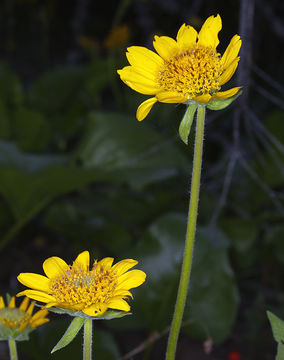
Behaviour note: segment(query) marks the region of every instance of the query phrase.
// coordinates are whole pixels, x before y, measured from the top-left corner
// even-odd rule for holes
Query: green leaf
[[[76,336],[83,325],[85,320],[84,318],[76,317],[75,317],[70,324],[63,336],[53,349],[52,348],[51,353],[53,353],[58,350],[66,346],[70,343],[72,342],[72,341]]]
[[[188,144],[188,138],[191,128],[194,117],[196,111],[197,105],[197,103],[191,103],[193,104],[189,104],[182,120],[179,127],[179,133],[181,138],[185,144]]]
[[[23,151],[40,151],[44,150],[51,136],[50,128],[43,115],[39,112],[22,107],[20,107],[13,113],[12,120],[12,125],[13,137],[19,146]]]
[[[284,321],[269,311],[267,311],[267,315],[269,319],[271,325],[274,338],[277,342],[284,342]]]
[[[275,360],[283,360],[284,358],[284,344],[280,342],[279,344],[278,342],[277,355]]]
[[[85,168],[103,167],[107,172],[111,173],[113,178],[122,182],[126,181],[133,186],[140,187],[177,175],[179,168],[187,169],[189,167],[187,160],[175,144],[163,138],[146,125],[138,122],[133,118],[124,115],[112,113],[93,112],[89,115],[87,128],[83,139],[74,157],[81,162]]]
[[[79,67],[66,67],[64,68],[59,68],[45,73],[35,81],[29,89],[28,96],[29,101],[32,107],[46,114],[53,115],[66,109],[68,104],[72,104],[78,95],[84,78],[84,69]]]
[[[229,98],[223,99],[211,99],[209,103],[207,105],[208,108],[212,110],[221,110],[226,108],[227,107],[242,94],[242,91],[240,91],[234,96]]]
[[[199,227],[197,231],[194,252],[194,257],[189,294],[185,310],[183,331],[201,339],[205,339],[209,336],[216,342],[221,342],[230,334],[236,315],[239,300],[237,288],[233,272],[229,262],[228,253],[229,241],[220,230],[207,227]],[[170,213],[160,218],[152,224],[139,243],[135,253],[131,253],[131,257],[139,259],[139,267],[148,275],[144,286],[135,290],[135,300],[132,306],[133,315],[137,321],[151,329],[163,329],[170,324],[175,301],[180,271],[180,267],[183,253],[186,228],[186,215]],[[120,322],[127,326],[132,326],[125,319]],[[163,300],[161,303],[161,294],[163,294]]]

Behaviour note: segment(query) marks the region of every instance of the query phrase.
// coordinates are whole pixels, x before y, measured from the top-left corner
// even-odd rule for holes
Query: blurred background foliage
[[[0,76],[0,194],[1,260],[0,264],[1,294],[19,292],[20,286],[15,279],[19,272],[42,273],[41,264],[49,256],[58,255],[70,263],[80,251],[89,250],[95,259],[112,255],[117,261],[129,257],[139,259],[139,265],[148,275],[146,284],[135,291],[131,317],[96,323],[95,336],[96,359],[163,359],[167,335],[175,300],[184,241],[189,194],[189,180],[193,150],[193,133],[187,148],[178,137],[178,126],[185,110],[184,105],[158,104],[142,124],[135,120],[136,108],[145,97],[134,92],[120,82],[115,70],[126,65],[125,50],[130,45],[152,46],[153,34],[174,36],[183,21],[199,28],[208,15],[220,13],[224,22],[219,50],[223,52],[233,34],[240,33],[245,43],[236,84],[245,86],[244,95],[229,109],[215,113],[208,110],[197,237],[189,301],[187,305],[177,359],[232,359],[231,353],[239,354],[240,359],[271,359],[276,350],[265,311],[269,309],[284,319],[283,267],[284,263],[284,144],[283,52],[284,28],[284,4],[279,0],[267,2],[263,0],[221,1],[128,0],[101,2],[82,0],[63,2],[52,0],[2,0],[0,4],[1,53]],[[50,351],[65,330],[69,320],[61,316],[31,335],[31,342],[21,343],[19,347],[23,359],[50,359]],[[82,341],[79,337],[70,346],[51,356],[55,359],[80,358]],[[0,343],[0,359],[8,359],[6,344]]]

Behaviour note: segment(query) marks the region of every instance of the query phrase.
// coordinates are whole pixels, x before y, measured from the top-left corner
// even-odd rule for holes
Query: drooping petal
[[[183,103],[187,101],[187,98],[183,95],[181,93],[170,91],[163,91],[156,94],[156,99],[157,97],[158,101],[166,103]]]
[[[219,80],[219,84],[222,85],[228,82],[234,74],[237,68],[238,64],[240,58],[238,56],[227,68],[221,76],[220,76]]]
[[[181,52],[188,50],[190,48],[195,44],[196,44],[197,35],[197,31],[191,26],[189,26],[185,24],[183,24],[179,30],[177,36],[177,43],[179,48]]]
[[[97,266],[100,267],[104,268],[105,270],[109,270],[111,267],[114,260],[114,258],[109,257],[105,257],[107,258],[104,258],[97,263]]]
[[[12,296],[9,303],[8,308],[12,308],[11,309],[15,308],[15,296]]]
[[[210,100],[213,97],[209,94],[202,94],[204,95],[197,96],[193,98],[193,100],[201,103],[207,104]]]
[[[229,65],[229,64],[233,62],[238,55],[242,42],[239,35],[234,35],[224,53],[221,59],[221,63],[225,70]]]
[[[31,324],[31,328],[33,329],[41,325],[50,321],[48,318],[41,318],[37,320],[32,322]]]
[[[49,285],[50,281],[47,277],[44,276],[39,274],[29,273],[20,273],[17,278],[19,282],[26,286],[36,290],[40,290],[44,292],[50,293],[50,289]]]
[[[25,297],[21,303],[20,307],[18,308],[22,311],[26,311],[27,308],[29,303],[29,298]]]
[[[120,261],[112,267],[112,272],[118,276],[122,275],[124,273],[137,264],[138,264],[138,261],[131,259],[126,259],[121,261]]]
[[[222,27],[222,23],[221,18],[219,14],[218,13],[216,17],[213,16],[213,15],[207,18],[207,19],[204,23],[198,35],[198,44],[203,46],[210,47],[216,49],[219,43],[218,34]]]
[[[140,286],[145,280],[146,279],[146,275],[143,271],[139,270],[134,270],[127,272],[122,275],[118,278],[118,281],[116,289],[126,289],[126,290]]]
[[[43,302],[47,303],[52,302],[56,303],[56,298],[51,295],[45,293],[37,290],[25,290],[17,294],[17,297],[22,296],[26,296],[32,299]]]
[[[53,278],[61,275],[65,275],[66,270],[70,269],[69,268],[68,264],[62,259],[54,256],[55,257],[51,257],[45,260],[43,264],[43,269],[48,278],[52,279]]]
[[[149,113],[153,106],[157,101],[157,98],[155,97],[153,97],[149,99],[140,104],[140,105],[137,110],[136,115],[138,121],[140,121],[144,120]]]
[[[34,305],[32,302],[29,306],[28,310],[26,312],[27,314],[32,315],[33,309],[34,309]]]
[[[108,307],[114,309],[125,311],[129,311],[130,309],[130,307],[128,303],[120,297],[118,296],[119,297],[115,297],[111,298],[109,302],[108,303]]]
[[[163,59],[157,54],[154,52],[144,47],[138,46],[132,46],[127,49],[128,52],[126,54],[128,60],[131,65],[136,68],[145,70],[147,72],[153,73],[157,73],[161,67],[163,67],[164,63]]]
[[[218,99],[229,98],[235,95],[242,87],[235,87],[233,88],[232,88],[228,90],[220,92],[214,93],[213,97],[214,99]]]
[[[48,310],[44,309],[42,309],[38,311],[32,316],[31,321],[33,321],[43,318],[49,313]]]
[[[153,45],[158,54],[165,60],[167,61],[168,60],[173,56],[177,54],[179,49],[176,41],[170,37],[164,36],[158,37],[160,36],[155,36],[154,39]]]
[[[89,251],[85,251],[81,253],[80,253],[75,260],[73,264],[73,268],[74,266],[79,268],[83,271],[87,271],[89,269],[90,261],[90,256]]]

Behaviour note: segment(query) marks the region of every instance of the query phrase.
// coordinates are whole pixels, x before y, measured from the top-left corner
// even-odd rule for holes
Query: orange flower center
[[[181,93],[188,99],[204,94],[212,94],[220,89],[220,85],[218,80],[223,71],[223,68],[220,61],[220,54],[214,49],[196,44],[195,46],[181,54],[175,56],[165,63],[165,66],[163,70],[159,72],[158,79],[158,83],[164,90]]]
[[[66,271],[64,276],[59,276],[51,281],[51,289],[53,295],[61,306],[67,308],[71,308],[77,310],[81,310],[90,306],[91,305],[98,305],[98,313],[102,311],[101,305],[111,298],[117,283],[117,277],[111,272],[100,266],[95,262],[92,270],[83,270],[79,267],[74,265],[67,270]]]

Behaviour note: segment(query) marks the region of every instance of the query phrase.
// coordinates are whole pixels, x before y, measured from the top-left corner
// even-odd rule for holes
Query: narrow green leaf
[[[284,342],[284,321],[283,321],[275,315],[269,311],[267,311],[267,315],[269,319],[271,325],[274,338],[277,342]]]
[[[194,117],[195,112],[197,107],[197,103],[193,103],[189,105],[188,105],[187,109],[181,122],[179,128],[179,133],[182,140],[185,144],[188,144],[188,138],[191,128]]]
[[[221,110],[226,108],[227,107],[242,94],[242,91],[240,91],[234,96],[229,98],[223,99],[211,99],[209,103],[207,105],[208,108],[212,110]]]
[[[277,355],[275,360],[283,360],[284,358],[284,344],[280,342],[279,344],[278,342]]]
[[[52,350],[51,353],[53,353],[58,350],[68,345],[76,336],[79,331],[83,325],[85,320],[84,318],[77,317],[76,316],[70,324],[63,336],[60,340]]]

